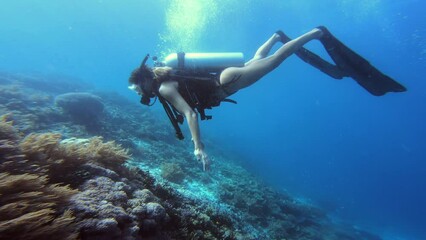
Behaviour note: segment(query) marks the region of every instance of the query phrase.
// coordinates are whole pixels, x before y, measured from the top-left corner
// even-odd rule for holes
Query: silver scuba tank
[[[176,69],[192,71],[204,71],[213,72],[220,71],[228,67],[240,67],[244,66],[244,57],[243,53],[239,52],[213,53],[182,53],[173,53],[167,56],[164,61],[165,66],[167,66]]]

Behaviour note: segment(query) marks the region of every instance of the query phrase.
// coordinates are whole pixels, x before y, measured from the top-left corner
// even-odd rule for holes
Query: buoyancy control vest
[[[205,114],[205,109],[210,109],[219,106],[221,102],[236,102],[226,98],[232,94],[228,92],[219,84],[219,76],[214,74],[205,74],[203,75],[199,74],[196,76],[192,75],[188,75],[186,71],[173,70],[170,76],[171,80],[178,82],[178,91],[180,94],[190,106],[200,114],[201,120],[208,120],[212,117]]]
[[[178,90],[181,95],[190,106],[193,109],[200,114],[200,120],[208,120],[213,117],[205,114],[205,109],[210,109],[219,106],[221,102],[228,102],[237,103],[227,98],[231,93],[226,91],[224,87],[220,85],[219,80],[220,74],[226,67],[240,67],[244,66],[244,59],[242,53],[174,53],[166,57],[163,66],[174,68],[170,74],[170,79],[178,82]],[[169,102],[164,99],[160,98],[161,103],[163,104],[164,108],[176,131],[176,136],[180,139],[184,138],[177,123],[183,123],[183,118],[180,114]]]

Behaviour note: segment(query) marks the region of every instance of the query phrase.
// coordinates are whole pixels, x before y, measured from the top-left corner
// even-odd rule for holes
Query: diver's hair
[[[136,85],[140,83],[143,79],[143,74],[142,69],[138,67],[139,68],[134,69],[131,74],[128,80],[129,85],[135,84]]]
[[[171,67],[155,67],[153,70],[154,76],[157,81],[161,82],[168,78],[172,69]]]

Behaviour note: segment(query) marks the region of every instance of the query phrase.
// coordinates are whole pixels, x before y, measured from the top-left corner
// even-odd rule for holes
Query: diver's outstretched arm
[[[204,171],[209,170],[210,160],[208,156],[204,150],[204,145],[201,141],[200,132],[197,113],[194,111],[180,94],[178,91],[178,83],[175,81],[166,81],[161,84],[159,91],[162,97],[163,97],[168,101],[186,118],[191,134],[194,145],[194,154],[196,158],[202,162]]]

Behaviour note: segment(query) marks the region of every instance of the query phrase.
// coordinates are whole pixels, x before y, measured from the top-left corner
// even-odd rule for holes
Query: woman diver
[[[203,163],[203,170],[209,170],[210,160],[201,139],[198,117],[199,113],[202,120],[206,118],[203,109],[217,106],[229,96],[241,89],[248,87],[276,68],[286,59],[294,53],[304,61],[308,63],[334,78],[339,79],[346,77],[350,77],[357,81],[361,86],[374,95],[379,96],[389,92],[402,92],[407,89],[376,69],[363,58],[347,47],[338,40],[324,27],[318,27],[292,40],[281,31],[275,33],[257,50],[253,58],[241,66],[232,66],[224,68],[212,77],[208,85],[200,84],[205,87],[190,87],[193,82],[197,83],[206,82],[206,77],[195,73],[191,75],[167,66],[163,66],[151,68],[145,65],[148,55],[144,60],[141,66],[133,71],[129,79],[130,88],[142,96],[141,103],[149,105],[149,98],[157,96],[165,107],[165,101],[176,111],[187,119],[194,146],[194,156]],[[303,47],[307,43],[315,39],[319,39],[336,65],[331,64]],[[268,55],[272,47],[279,42],[285,43],[276,52],[269,56]],[[169,119],[171,113],[169,108]]]

